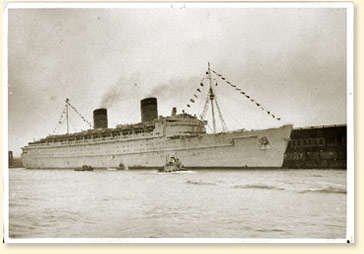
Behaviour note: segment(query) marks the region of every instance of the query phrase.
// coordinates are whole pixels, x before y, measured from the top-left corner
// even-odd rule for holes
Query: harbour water
[[[9,238],[189,238],[262,238],[291,239],[295,238],[342,239],[346,237],[346,170],[201,170],[183,174],[159,174],[154,171],[140,170],[118,171],[97,170],[89,172],[81,172],[70,170],[29,170],[19,168],[9,170]]]

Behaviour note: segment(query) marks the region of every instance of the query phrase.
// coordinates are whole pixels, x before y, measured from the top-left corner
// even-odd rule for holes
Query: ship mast
[[[210,63],[208,61],[208,71],[209,87],[209,95],[211,103],[212,116],[213,128],[213,133],[216,133],[216,126],[214,110],[214,106],[213,101],[215,96],[213,92],[212,86],[211,75],[210,67]]]
[[[73,110],[74,112],[78,114],[80,118],[92,128],[92,126],[90,122],[86,120],[84,116],[80,114],[76,108],[70,103],[68,98],[66,98],[66,101],[65,108],[63,108],[63,110],[57,125],[53,131],[53,135],[62,124],[66,121],[67,125],[67,131],[66,135],[70,134],[69,133],[69,108]]]
[[[67,128],[67,136],[69,133],[69,126],[68,111],[68,106],[69,100],[70,99],[66,98],[66,114]]]

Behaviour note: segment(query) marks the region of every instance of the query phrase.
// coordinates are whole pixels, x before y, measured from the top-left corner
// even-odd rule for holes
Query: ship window
[[[326,144],[331,145],[335,145],[336,141],[335,143],[335,137],[330,137],[326,138]]]

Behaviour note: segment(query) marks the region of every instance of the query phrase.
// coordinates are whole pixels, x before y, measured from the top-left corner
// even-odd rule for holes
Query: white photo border
[[[80,3],[51,3],[39,2],[35,3],[27,2],[5,2],[3,10],[3,123],[3,204],[4,239],[5,243],[354,243],[354,224],[355,214],[354,207],[355,203],[354,168],[354,71],[354,59],[353,55],[354,47],[354,4],[350,2],[263,2],[254,3],[250,2],[245,3],[239,2],[161,2],[142,2],[104,3],[100,2]],[[8,84],[8,47],[7,43],[8,35],[8,9],[15,9],[59,8],[80,8],[84,9],[99,8],[211,8],[225,8],[223,7],[236,8],[345,8],[347,12],[347,89],[346,93],[347,99],[347,217],[346,238],[342,239],[254,239],[249,238],[245,239],[235,238],[34,238],[18,239],[10,238],[9,233],[9,184],[8,151],[8,88],[6,84]]]

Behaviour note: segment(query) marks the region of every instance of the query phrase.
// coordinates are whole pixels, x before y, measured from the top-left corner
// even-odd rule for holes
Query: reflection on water
[[[346,228],[346,171],[334,170],[281,170],[197,171],[193,174],[159,174],[154,171],[139,170],[117,171],[98,170],[91,172],[79,172],[71,170],[38,170],[12,169],[9,173],[10,201],[9,205],[10,221],[10,238],[151,238],[284,238],[345,238]]]

